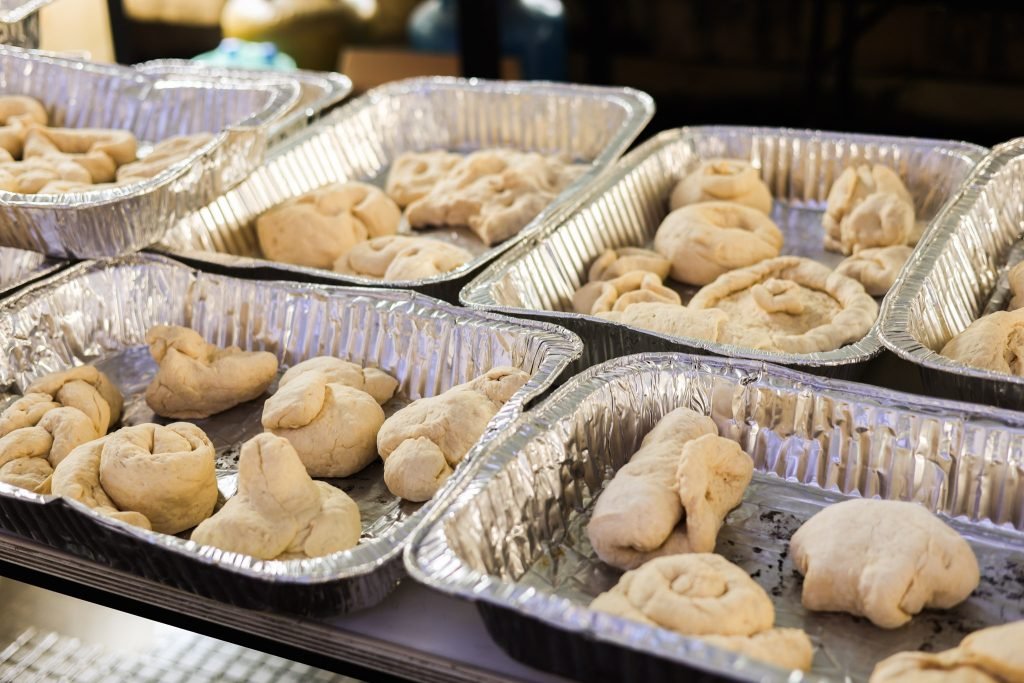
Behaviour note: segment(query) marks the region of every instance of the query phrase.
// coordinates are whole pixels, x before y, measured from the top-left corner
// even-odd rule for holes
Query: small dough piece
[[[871,499],[854,499],[831,505],[816,514],[801,526],[791,539],[790,553],[796,568],[804,577],[802,600],[804,608],[816,611],[842,611],[867,618],[881,628],[899,628],[924,608],[949,609],[965,600],[979,583],[978,563],[968,543],[955,531],[917,503]]]
[[[137,141],[134,135],[128,131],[101,129],[49,128],[33,125],[26,135],[23,153],[25,160],[38,157],[75,163],[87,171],[94,183],[110,182],[115,180],[117,167],[135,160],[137,151]]]
[[[725,312],[717,309],[694,309],[673,304],[661,303],[641,303],[630,304],[625,310],[606,313],[597,313],[598,317],[611,321],[629,325],[666,335],[717,342],[724,339],[728,318]]]
[[[376,437],[385,420],[384,412],[376,400],[367,392],[330,381],[326,373],[308,370],[291,379],[265,402],[261,423],[269,431],[288,440],[297,453],[310,477],[346,477],[361,470],[376,459]]]
[[[970,661],[980,668],[1001,680],[1017,682],[1024,681],[1024,650],[1021,646],[1024,642],[1024,620],[984,629],[972,633],[964,638],[959,647]]]
[[[749,207],[767,215],[771,213],[772,205],[772,196],[768,187],[760,177],[757,169],[751,163],[738,159],[715,158],[704,161],[675,186],[670,196],[670,207],[673,211],[684,206],[703,202],[718,201],[730,202]]]
[[[174,136],[156,144],[148,155],[142,159],[125,164],[117,170],[116,179],[118,183],[125,184],[148,179],[156,176],[183,161],[214,139],[214,135],[207,133]]]
[[[686,636],[749,636],[771,629],[774,621],[774,608],[768,595],[744,570],[718,555],[707,553],[694,553],[654,558],[636,569],[626,572],[612,589],[596,597],[590,604],[590,608],[674,631]]]
[[[63,371],[50,373],[36,380],[26,388],[26,394],[39,393],[50,395],[61,405],[77,408],[87,415],[92,421],[98,434],[102,436],[120,420],[124,397],[105,374],[92,365],[82,365]]]
[[[49,411],[60,407],[60,403],[56,402],[50,394],[41,392],[27,392],[8,406],[0,415],[0,438],[16,430],[37,425],[40,419]]]
[[[723,636],[717,635],[705,636],[701,639],[720,648],[739,653],[748,658],[768,663],[783,669],[809,671],[812,664],[814,648],[807,634],[802,629],[788,628],[774,628],[749,636]]]
[[[825,249],[850,254],[861,248],[905,244],[914,232],[914,219],[913,198],[896,172],[884,165],[863,163],[845,169],[835,181],[829,191],[823,223],[825,230]],[[873,199],[868,209],[861,212],[856,220],[859,226],[873,233],[874,237],[861,239],[858,227],[847,228],[845,238],[843,227],[848,222],[856,208],[875,193],[884,197]],[[894,195],[896,199],[904,201],[907,207],[900,208],[884,195]],[[909,207],[910,225],[906,224],[907,209]],[[884,209],[886,214],[878,213]]]
[[[1024,308],[1011,311],[1001,311],[986,315],[974,321],[965,329],[954,337],[941,349],[940,354],[969,366],[1020,376],[1024,376]]]
[[[478,151],[463,158],[447,177],[438,182],[429,193],[407,206],[406,215],[410,226],[415,229],[436,226],[468,226],[487,245],[497,244],[517,234],[575,179],[575,172],[559,159],[538,154],[500,149]]]
[[[359,541],[361,526],[359,508],[348,495],[324,482],[313,482],[299,457],[287,440],[264,432],[243,443],[238,463],[238,490],[219,511],[199,524],[192,533],[191,540],[197,543],[266,560],[288,557],[319,557],[354,547]]]
[[[277,374],[278,359],[270,352],[248,352],[234,346],[223,349],[208,343],[194,330],[179,326],[157,325],[147,331],[146,340],[151,354],[160,367],[145,393],[146,402],[156,414],[166,417],[180,419],[204,418],[258,397],[265,392]]]
[[[970,661],[963,658],[962,653],[956,649],[936,653],[916,652],[900,652],[876,664],[868,683],[1003,683],[1002,680],[989,675]]]
[[[90,173],[79,164],[57,157],[50,156],[32,158],[21,161],[0,163],[0,172],[3,176],[4,190],[26,194],[34,194],[51,184],[60,181],[90,186],[93,182]]]
[[[432,497],[483,434],[489,422],[501,408],[531,378],[529,373],[513,367],[496,367],[468,382],[451,388],[439,395],[416,400],[387,419],[377,434],[377,449],[384,462],[384,478],[389,491],[407,500],[422,502]]]
[[[215,467],[215,453],[213,445],[203,431],[191,423],[174,423],[164,426],[148,423],[120,429],[105,439],[99,465],[99,481],[104,491],[119,510],[137,512],[148,519],[153,530],[162,533],[175,534],[195,526],[212,514],[218,495]]]
[[[329,356],[320,356],[305,360],[289,368],[282,376],[279,382],[279,389],[284,387],[290,382],[309,372],[322,373],[328,382],[341,384],[370,394],[378,404],[383,405],[393,397],[399,385],[398,380],[382,370],[375,368],[365,368],[355,363]]]
[[[48,121],[48,116],[43,105],[32,97],[16,95],[0,96],[0,144],[0,149],[4,150],[12,160],[22,156],[25,137],[32,125],[38,125],[45,126]]]
[[[1024,260],[1010,269],[1007,276],[1012,297],[1008,305],[1007,310],[1012,311],[1024,307]]]
[[[663,221],[656,232],[654,244],[656,250],[671,261],[671,278],[695,286],[708,284],[724,273],[739,268],[750,266],[779,255],[783,244],[783,236],[776,224],[761,211],[737,204],[716,201],[687,206],[671,212]]]
[[[347,182],[330,184],[287,201],[267,211],[257,218],[256,224],[258,240],[264,256],[271,260],[314,268],[331,269],[337,260],[359,243],[371,238],[396,233],[401,219],[401,210],[381,189],[362,182]]]
[[[381,279],[388,281],[422,279],[448,272],[473,259],[472,254],[461,247],[430,238],[391,235],[372,239],[356,245],[348,252],[340,257],[334,266],[336,272]]]
[[[709,434],[688,442],[684,445],[677,469],[678,495],[685,512],[686,535],[692,549],[696,552],[710,552],[714,550],[718,533],[728,513],[741,502],[744,493],[752,478],[754,461],[732,440]]]
[[[810,353],[834,350],[865,337],[878,316],[878,304],[857,281],[838,273],[819,263],[802,257],[786,256],[764,261],[756,265],[726,273],[699,291],[688,304],[690,309],[721,309],[728,317],[718,341],[741,346],[790,353]]]
[[[660,277],[655,273],[643,271],[632,271],[609,281],[593,281],[582,287],[573,295],[573,305],[576,312],[588,314],[594,314],[612,311],[622,311],[631,305],[642,302],[659,302],[681,306],[681,299],[676,292],[664,286]]]
[[[868,293],[877,297],[887,294],[913,251],[911,247],[903,245],[864,249],[847,258],[836,267],[835,271],[859,281]]]
[[[621,247],[603,252],[591,265],[588,272],[588,280],[592,282],[604,280],[613,280],[627,273],[635,271],[645,271],[655,273],[662,281],[668,276],[672,263],[665,257],[655,251],[636,247]]]
[[[914,227],[914,213],[912,205],[894,193],[877,193],[870,195],[857,205],[840,225],[840,251],[845,254],[855,254],[864,249],[907,244]]]
[[[40,493],[49,493],[49,477],[54,469],[74,448],[99,438],[103,433],[97,431],[93,422],[86,414],[74,407],[56,407],[46,412],[38,421],[37,425],[14,430],[0,439],[0,481],[16,485]]]
[[[104,446],[109,436],[84,444],[73,450],[53,471],[51,481],[51,493],[76,501],[105,515],[132,525],[147,529],[152,528],[148,519],[143,515],[134,511],[120,511],[103,489],[100,483],[100,460]]]
[[[436,184],[449,174],[462,159],[462,155],[441,150],[422,152],[405,152],[395,159],[388,174],[384,191],[402,208],[429,194]]]

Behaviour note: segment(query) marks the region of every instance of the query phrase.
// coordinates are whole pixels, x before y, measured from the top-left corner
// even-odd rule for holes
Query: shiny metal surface
[[[587,343],[585,366],[624,354],[645,351],[684,351],[762,360],[819,374],[855,378],[881,349],[877,324],[864,339],[834,351],[805,354],[766,352],[689,338],[679,338],[572,312],[572,293],[585,282],[588,266],[604,249],[650,244],[668,209],[667,197],[675,183],[704,158],[722,157],[745,158],[759,168],[775,199],[772,217],[784,234],[783,254],[806,256],[834,268],[844,257],[824,250],[821,218],[830,186],[845,167],[858,160],[883,163],[899,171],[915,200],[918,218],[931,224],[942,207],[960,194],[962,184],[986,150],[966,143],[789,129],[713,126],[675,129],[660,134],[629,153],[589,191],[576,212],[551,218],[534,241],[520,245],[487,268],[463,289],[459,299],[467,306],[557,322],[577,332]],[[680,288],[685,303],[698,288]]]
[[[923,384],[929,393],[987,404],[1020,409],[1024,408],[1024,378],[969,366],[938,353],[945,344],[983,314],[1004,309],[1008,300],[1007,269],[1021,260],[1024,232],[1024,137],[998,146],[983,160],[969,180],[969,189],[937,219],[938,227],[914,255],[916,265],[895,288],[882,310],[882,341],[891,351],[920,367]]]
[[[513,365],[533,373],[530,381],[494,416],[480,442],[485,444],[521,413],[525,405],[552,385],[565,367],[582,353],[576,336],[550,325],[469,312],[410,292],[335,288],[280,282],[262,282],[205,274],[163,257],[140,255],[107,262],[81,263],[0,303],[0,384],[7,399],[40,374],[90,361],[105,371],[126,396],[122,424],[157,421],[142,395],[156,368],[144,344],[145,331],[155,323],[190,325],[213,343],[275,352],[286,367],[316,355],[333,355],[388,371],[400,380],[399,396],[384,408],[389,413],[413,398],[436,395],[497,365]],[[237,603],[300,612],[346,611],[372,605],[388,593],[401,576],[399,554],[410,534],[432,508],[445,506],[445,497],[460,485],[464,465],[430,502],[420,505],[397,500],[384,486],[380,461],[352,477],[333,481],[359,504],[364,531],[358,547],[320,559],[260,561],[122,524],[76,503],[0,484],[0,526],[166,582]],[[220,488],[226,496],[233,492],[238,446],[261,431],[262,401],[257,400],[197,422],[217,447]]]
[[[41,254],[29,251],[0,247],[0,297],[28,283],[52,273],[64,266],[66,262],[48,258]]]
[[[215,133],[214,139],[185,162],[141,183],[65,194],[30,195],[0,191],[0,245],[36,251],[52,256],[86,258],[112,256],[137,250],[159,239],[176,218],[209,201],[249,173],[263,158],[268,126],[291,107],[300,94],[297,84],[278,81],[266,84],[220,78],[168,79],[147,76],[132,68],[94,63],[0,45],[0,76],[5,92],[29,95],[41,101],[50,113],[52,126],[129,129],[144,145],[177,135],[201,132]]]
[[[412,576],[428,585],[498,610],[510,632],[537,649],[519,649],[521,659],[556,672],[602,666],[610,677],[625,676],[626,656],[602,654],[605,647],[618,646],[634,653],[630,664],[659,680],[679,680],[683,667],[755,682],[779,676],[776,670],[678,635],[588,610],[589,599],[613,585],[619,574],[596,559],[584,530],[593,504],[607,479],[636,451],[642,438],[666,412],[683,405],[712,416],[722,435],[737,441],[754,460],[755,476],[742,504],[728,516],[715,550],[744,568],[772,595],[778,625],[805,628],[817,647],[812,680],[865,680],[876,661],[898,650],[951,648],[971,630],[1024,617],[1024,475],[1024,414],[930,399],[806,375],[754,362],[673,354],[643,354],[609,361],[573,378],[494,441],[476,461],[472,477],[443,515],[434,513],[409,545],[405,561]],[[917,501],[943,516],[972,543],[982,569],[982,585],[968,600],[950,611],[925,611],[900,630],[886,631],[848,615],[807,612],[800,604],[801,580],[787,557],[789,536],[814,512],[846,495]],[[550,647],[536,634],[548,628]]]
[[[0,0],[0,45],[8,45],[24,48],[37,48],[40,42],[39,25],[39,10],[54,0]]]
[[[290,109],[268,127],[268,145],[276,144],[302,130],[349,95],[352,90],[352,81],[341,73],[302,70],[284,71],[220,68],[179,59],[160,59],[136,65],[140,72],[167,79],[176,78],[186,80],[197,77],[219,77],[231,80],[254,80],[265,83],[277,80],[295,81],[300,89],[299,98]]]
[[[434,77],[401,81],[381,86],[339,108],[309,130],[273,150],[266,163],[236,187],[181,221],[156,248],[194,262],[256,273],[268,272],[295,279],[407,288],[453,299],[467,276],[495,256],[536,233],[541,223],[577,203],[583,191],[626,149],[653,114],[653,101],[645,93],[625,88],[608,88],[549,83],[497,82]],[[515,237],[489,249],[471,232],[442,229],[416,232],[457,243],[475,253],[475,258],[451,272],[420,280],[385,282],[262,259],[253,222],[261,213],[286,200],[335,181],[362,180],[383,185],[392,160],[403,152],[441,148],[463,152],[490,147],[507,147],[566,156],[591,167]]]

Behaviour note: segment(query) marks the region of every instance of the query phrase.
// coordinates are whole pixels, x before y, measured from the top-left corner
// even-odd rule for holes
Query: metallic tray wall
[[[522,412],[526,404],[551,386],[565,367],[582,352],[579,339],[561,328],[469,312],[410,292],[336,288],[280,282],[257,282],[201,273],[163,257],[141,255],[108,262],[84,263],[29,288],[0,304],[0,384],[7,399],[38,375],[91,361],[109,375],[127,396],[122,424],[158,421],[142,397],[155,368],[143,341],[147,328],[156,323],[188,324],[213,343],[273,351],[286,366],[316,355],[330,354],[387,370],[399,378],[401,398],[384,407],[389,412],[418,397],[435,395],[498,365],[513,365],[530,371],[534,377],[494,416],[480,442],[485,444]],[[260,561],[123,524],[73,502],[0,484],[0,527],[115,567],[241,606],[304,613],[337,613],[369,606],[386,596],[401,576],[400,550],[429,510],[444,506],[447,495],[458,487],[466,467],[460,468],[430,503],[419,505],[399,501],[385,489],[379,461],[355,476],[332,481],[360,504],[364,534],[358,547],[322,558],[282,561]],[[261,399],[198,422],[218,449],[218,480],[225,497],[234,491],[238,445],[263,429]]]
[[[666,412],[683,405],[712,416],[722,435],[737,441],[754,460],[755,476],[742,504],[727,517],[716,550],[748,571],[773,597],[778,625],[805,628],[816,644],[815,668],[807,680],[865,680],[876,660],[899,650],[952,648],[970,630],[1024,617],[1024,563],[1024,415],[914,396],[815,377],[754,362],[670,354],[645,354],[608,361],[572,379],[490,445],[474,466],[472,478],[442,516],[434,513],[405,551],[410,575],[436,589],[477,601],[494,637],[511,654],[534,666],[585,680],[701,680],[717,676],[750,681],[782,679],[781,671],[675,634],[587,609],[590,598],[615,583],[619,573],[596,559],[584,530],[594,500],[610,476],[635,452],[642,438]],[[787,557],[789,536],[815,511],[848,495],[916,501],[945,516],[972,543],[982,568],[982,586],[963,604],[949,611],[925,611],[900,630],[886,631],[844,614],[808,613],[800,604],[800,578]]]
[[[918,366],[924,386],[930,394],[1024,410],[1024,377],[971,367],[937,353],[948,341],[982,315],[1004,309],[1009,297],[1006,270],[1020,260],[1024,231],[1024,138],[998,145],[977,168],[962,196],[938,219],[938,227],[914,257],[919,265],[895,287],[882,311],[881,341],[894,353]]]
[[[39,47],[40,38],[39,27],[39,11],[54,0],[0,0],[0,44],[32,49]]]
[[[254,276],[281,276],[309,281],[409,288],[454,302],[469,275],[498,254],[535,232],[545,219],[576,204],[583,190],[621,154],[646,124],[653,112],[653,102],[645,93],[623,88],[603,88],[552,83],[498,82],[425,77],[384,85],[346,104],[301,135],[274,150],[267,162],[238,186],[181,221],[156,248],[190,262]],[[403,152],[442,148],[464,152],[487,147],[506,147],[567,156],[592,167],[516,236],[489,249],[476,239],[459,241],[477,255],[470,262],[448,273],[421,280],[386,282],[275,262],[261,258],[253,221],[263,212],[288,199],[335,181],[365,180],[382,185],[391,162]],[[430,231],[440,239],[455,238],[452,231]]]
[[[965,143],[802,130],[715,126],[676,129],[662,133],[626,155],[587,195],[578,211],[551,219],[536,239],[518,246],[489,267],[464,289],[459,297],[466,306],[557,322],[577,332],[587,343],[584,367],[621,355],[649,351],[684,351],[763,360],[824,375],[855,379],[881,348],[876,327],[862,340],[834,351],[806,354],[764,352],[694,339],[681,339],[572,312],[571,295],[585,281],[588,265],[605,249],[649,244],[668,211],[667,199],[673,185],[701,159],[722,156],[748,159],[758,168],[776,200],[772,216],[785,235],[784,253],[810,257],[834,268],[843,256],[824,251],[820,219],[831,184],[844,168],[858,160],[883,163],[899,170],[913,196],[919,219],[931,221],[944,204],[958,196],[962,184],[985,150]]]
[[[67,264],[66,262],[48,258],[41,254],[22,250],[0,247],[0,297],[6,296],[25,285],[55,272]]]

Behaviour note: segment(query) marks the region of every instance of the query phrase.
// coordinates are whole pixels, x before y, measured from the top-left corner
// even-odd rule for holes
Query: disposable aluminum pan
[[[472,477],[442,514],[434,512],[407,548],[406,563],[412,577],[440,591],[476,601],[493,637],[513,656],[534,666],[582,680],[690,681],[721,677],[749,681],[793,680],[777,669],[675,634],[587,609],[590,599],[614,584],[620,574],[597,559],[584,532],[595,498],[609,478],[638,448],[643,437],[666,412],[684,405],[713,417],[723,436],[736,440],[753,459],[756,473],[741,505],[728,516],[715,550],[747,571],[772,597],[778,626],[805,628],[816,648],[812,673],[803,680],[866,680],[877,660],[901,650],[943,650],[974,629],[1024,618],[1024,415],[966,404],[928,399],[803,374],[755,362],[671,354],[643,354],[609,361],[575,377],[513,425],[476,460]],[[843,613],[812,613],[801,607],[801,579],[788,556],[788,538],[814,512],[849,495],[915,501],[942,515],[971,543],[981,565],[981,585],[968,600],[952,610],[926,610],[899,630],[884,630]]]
[[[922,383],[931,394],[1024,410],[1024,377],[972,367],[939,354],[942,347],[981,315],[1005,309],[1010,296],[1005,272],[1024,256],[1021,252],[1024,222],[1024,137],[996,147],[981,163],[969,181],[970,188],[938,219],[938,227],[915,255],[916,267],[892,292],[882,312],[882,341],[891,351],[920,367]]]
[[[26,48],[35,48],[39,47],[40,36],[39,31],[39,11],[54,0],[0,0],[0,44]]]
[[[156,419],[142,394],[156,369],[143,342],[148,327],[160,323],[189,325],[217,344],[273,351],[285,367],[317,355],[332,355],[387,370],[400,380],[399,396],[384,408],[389,414],[411,399],[438,394],[497,365],[513,365],[532,372],[532,379],[493,418],[480,442],[485,444],[521,413],[527,403],[551,386],[565,367],[582,352],[579,339],[561,328],[466,311],[411,292],[337,288],[293,283],[244,280],[202,273],[163,257],[138,255],[107,262],[86,262],[30,287],[0,304],[0,383],[6,399],[39,375],[89,361],[104,370],[126,395],[123,424],[174,421]],[[386,596],[402,575],[400,552],[411,533],[431,509],[444,507],[446,495],[459,485],[465,466],[459,469],[432,502],[421,505],[401,502],[386,490],[379,461],[350,478],[331,480],[359,504],[364,528],[358,547],[315,560],[259,561],[123,524],[67,500],[0,484],[0,527],[117,568],[244,607],[310,614],[344,612],[372,605]],[[262,400],[256,400],[197,422],[218,448],[218,479],[225,498],[234,492],[238,446],[261,431]]]
[[[340,102],[351,93],[352,83],[349,78],[339,73],[302,70],[284,71],[220,68],[184,60],[165,59],[149,61],[137,66],[142,73],[167,78],[175,77],[189,80],[197,76],[227,78],[231,80],[250,79],[265,83],[277,80],[295,81],[300,89],[300,97],[286,113],[268,128],[268,145],[276,144],[302,130]]]
[[[823,375],[855,379],[881,348],[876,325],[863,339],[834,351],[803,354],[760,351],[691,338],[674,337],[572,311],[572,295],[585,281],[589,265],[607,248],[649,245],[668,211],[668,197],[675,183],[704,159],[716,157],[746,158],[759,168],[775,199],[772,217],[784,234],[783,253],[808,257],[834,268],[843,259],[842,255],[824,250],[821,220],[829,190],[841,171],[857,161],[879,162],[898,170],[913,195],[918,218],[928,227],[943,205],[957,196],[966,177],[986,151],[966,143],[789,129],[714,126],[675,129],[660,134],[629,153],[589,192],[576,212],[551,219],[536,240],[518,246],[486,269],[463,290],[459,298],[467,306],[558,322],[578,333],[586,342],[585,366],[621,355],[649,351],[686,351],[762,360]],[[685,304],[698,288],[679,287]]]
[[[99,64],[41,53],[0,46],[0,74],[4,94],[25,94],[40,100],[50,113],[51,125],[130,130],[144,145],[177,135],[202,132],[215,133],[214,139],[183,162],[141,183],[72,193],[36,195],[0,192],[0,245],[41,252],[54,257],[90,258],[117,255],[138,250],[158,240],[177,218],[213,199],[247,175],[263,158],[268,127],[293,105],[299,94],[297,84],[278,81],[266,84],[220,78],[168,79],[145,75],[132,68]]]
[[[35,252],[0,247],[0,298],[25,285],[52,273],[61,268],[66,262],[50,259]]]
[[[344,105],[299,136],[274,150],[267,162],[242,183],[212,203],[182,220],[156,248],[195,263],[258,275],[269,274],[304,280],[408,288],[454,301],[468,276],[496,255],[531,236],[545,220],[577,202],[583,190],[625,150],[651,117],[654,103],[648,95],[631,89],[528,82],[495,82],[434,77],[407,80],[381,86]],[[468,230],[433,230],[416,232],[459,244],[476,255],[471,261],[448,273],[419,280],[387,282],[265,260],[261,257],[254,222],[261,213],[287,200],[334,181],[361,180],[383,185],[392,162],[401,153],[441,148],[461,152],[492,147],[506,147],[566,156],[591,167],[515,237],[489,249]]]

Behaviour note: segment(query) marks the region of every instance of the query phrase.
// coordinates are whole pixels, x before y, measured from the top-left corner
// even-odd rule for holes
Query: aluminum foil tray
[[[156,248],[194,263],[222,267],[256,276],[267,274],[312,281],[409,288],[453,301],[469,276],[496,255],[531,236],[546,219],[574,206],[585,188],[625,150],[651,117],[654,106],[650,97],[636,90],[547,83],[497,82],[434,77],[407,80],[381,86],[344,105],[302,135],[275,149],[266,163],[242,183],[212,203],[182,220]],[[462,152],[489,147],[511,147],[525,150],[565,154],[577,162],[587,162],[592,167],[515,237],[489,249],[468,230],[436,230],[416,232],[459,244],[476,255],[470,262],[448,273],[421,280],[386,282],[264,260],[261,256],[253,222],[261,213],[288,199],[335,181],[364,180],[383,186],[391,163],[402,152],[442,148]]]
[[[349,95],[353,87],[350,78],[338,73],[302,70],[284,71],[220,68],[179,59],[164,59],[146,62],[137,66],[142,73],[167,78],[222,77],[230,80],[249,79],[264,82],[278,80],[295,81],[300,89],[300,96],[290,109],[268,128],[268,145],[276,144],[302,130]]]
[[[339,288],[280,282],[261,282],[200,273],[164,257],[137,255],[107,262],[85,262],[31,287],[0,304],[0,399],[9,399],[36,376],[84,362],[97,364],[120,388],[126,397],[123,424],[159,421],[145,404],[143,393],[156,368],[144,344],[145,331],[155,323],[190,325],[214,343],[275,352],[285,367],[313,356],[330,354],[387,370],[401,380],[399,396],[385,407],[388,414],[414,398],[435,395],[498,365],[513,365],[530,371],[534,377],[494,417],[480,443],[490,440],[520,414],[527,403],[551,386],[565,367],[581,353],[580,339],[558,327],[467,311],[411,292]],[[323,558],[285,561],[258,561],[122,524],[67,500],[0,484],[0,527],[110,566],[244,607],[263,608],[306,614],[339,613],[371,605],[383,598],[402,576],[400,552],[415,527],[461,483],[463,466],[430,504],[404,503],[386,491],[380,462],[354,476],[332,481],[360,504],[364,532],[358,547]],[[261,431],[262,401],[256,400],[197,423],[217,446],[219,484],[225,497],[234,492],[237,453],[240,443]]]
[[[42,101],[50,113],[52,126],[95,127],[131,130],[145,146],[171,136],[201,132],[215,133],[215,138],[190,159],[142,183],[67,194],[29,195],[0,191],[0,245],[41,252],[54,257],[92,258],[119,255],[140,249],[158,240],[177,218],[213,199],[247,175],[263,158],[268,127],[293,105],[299,95],[297,84],[278,81],[265,83],[220,78],[170,79],[145,75],[132,68],[102,64],[0,46],[0,93],[25,94]]]
[[[38,48],[40,39],[39,28],[39,11],[54,0],[0,0],[0,44],[26,48]]]
[[[864,339],[832,352],[796,354],[759,351],[695,339],[678,338],[572,311],[571,294],[585,282],[589,265],[604,249],[651,244],[660,223],[668,212],[668,197],[676,182],[704,159],[720,156],[747,159],[759,168],[775,199],[772,216],[785,236],[783,253],[808,257],[834,268],[844,257],[824,250],[821,219],[830,187],[842,170],[858,159],[883,163],[897,169],[913,194],[919,219],[930,224],[942,206],[959,194],[962,183],[986,150],[964,143],[802,130],[714,126],[674,129],[656,136],[625,156],[586,196],[577,212],[552,218],[536,240],[518,246],[489,267],[463,290],[459,299],[468,306],[558,322],[578,333],[586,341],[585,367],[622,354],[650,351],[686,351],[762,360],[823,375],[855,379],[881,347],[876,326]],[[677,286],[685,304],[698,291],[696,287]]]
[[[0,296],[4,296],[29,283],[52,273],[64,266],[66,262],[48,258],[39,253],[15,249],[0,247]]]
[[[669,411],[684,405],[714,417],[722,435],[736,440],[755,461],[755,475],[742,504],[729,515],[715,550],[744,568],[772,597],[779,625],[805,628],[817,648],[811,680],[866,680],[876,660],[903,649],[947,649],[971,630],[1024,617],[1024,414],[919,397],[811,376],[755,362],[665,353],[636,355],[605,362],[572,379],[514,424],[476,460],[471,478],[443,514],[432,514],[405,551],[411,576],[437,589],[477,602],[493,636],[510,654],[535,666],[583,680],[709,680],[714,676],[750,681],[785,680],[781,671],[673,633],[588,610],[589,600],[614,584],[620,574],[597,559],[584,532],[595,497],[615,471],[636,451],[644,435]],[[886,631],[849,615],[806,612],[800,605],[801,579],[787,556],[789,537],[815,511],[850,495],[917,501],[945,516],[972,543],[982,569],[982,583],[969,600],[950,611],[925,611],[900,630]]]
[[[1010,295],[1005,272],[1024,257],[1024,137],[998,146],[979,165],[969,182],[970,188],[937,219],[938,226],[915,254],[916,265],[891,293],[882,312],[882,341],[890,350],[919,367],[924,387],[931,394],[1024,410],[1024,378],[972,367],[938,354],[942,347],[981,315],[1005,309]]]

